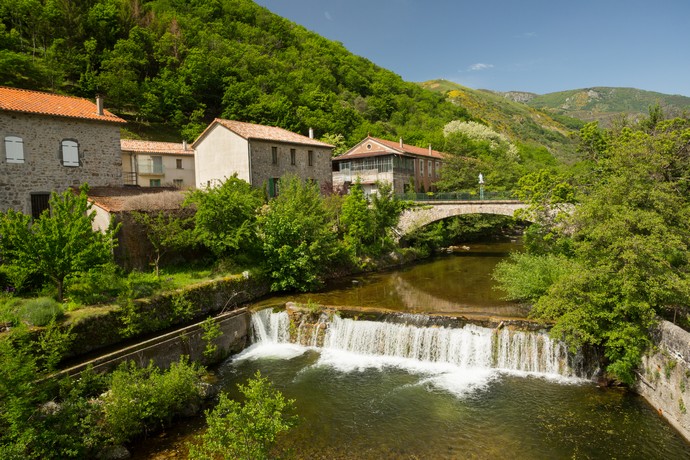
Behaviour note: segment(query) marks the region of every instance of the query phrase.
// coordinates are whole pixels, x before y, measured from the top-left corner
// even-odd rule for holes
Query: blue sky
[[[442,78],[473,88],[483,88],[501,91],[516,90],[543,93],[597,86],[631,87],[670,94],[690,95],[690,0],[380,0],[254,0],[260,5],[329,39],[341,42],[348,50],[398,74],[405,80],[416,82]]]

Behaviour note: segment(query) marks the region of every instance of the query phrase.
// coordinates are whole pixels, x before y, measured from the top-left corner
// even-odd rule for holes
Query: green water
[[[236,383],[243,383],[259,369],[288,397],[295,399],[301,422],[280,444],[298,459],[612,459],[690,459],[690,445],[640,397],[621,389],[603,389],[587,381],[511,373],[493,369],[454,369],[411,360],[398,361],[325,349],[306,349],[287,344],[269,344],[254,347],[246,353],[227,361],[214,370],[222,387],[237,396]],[[501,300],[501,293],[493,289],[489,273],[514,244],[472,245],[470,250],[399,270],[343,281],[321,293],[285,298],[271,298],[255,306],[272,305],[289,300],[312,301],[326,304],[393,308],[402,311],[524,316],[525,309]],[[184,444],[202,429],[203,420],[195,419],[136,447],[133,458],[186,458]]]

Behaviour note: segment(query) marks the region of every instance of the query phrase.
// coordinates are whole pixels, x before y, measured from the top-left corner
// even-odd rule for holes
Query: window
[[[179,169],[183,169],[183,165],[182,161],[184,160],[180,159],[176,159],[176,168]]]
[[[24,163],[24,158],[23,139],[19,137],[13,136],[6,136],[5,139],[5,154],[7,163]]]
[[[278,163],[278,156],[277,147],[271,147],[272,159],[272,163],[273,165],[277,165]]]
[[[150,179],[149,182],[149,186],[152,187],[160,187],[161,185],[161,180],[159,179]]]
[[[308,166],[313,166],[313,152],[312,150],[308,150]]]
[[[43,211],[49,208],[49,203],[50,193],[35,193],[31,195],[31,213],[33,219],[38,219]]]
[[[296,164],[296,150],[294,149],[290,149],[291,166]]]
[[[61,144],[61,148],[62,162],[63,166],[70,167],[76,167],[80,166],[79,157],[79,146],[77,142],[73,140],[63,140]]]
[[[182,188],[183,186],[183,179],[174,179],[173,181],[173,185],[178,188]]]
[[[424,160],[420,160],[422,159],[418,160],[419,164],[419,167],[420,175],[423,175],[424,173]]]
[[[427,171],[428,177],[431,177],[432,173],[432,161],[430,160],[428,160],[427,167]]]
[[[440,175],[440,163],[441,162],[437,161],[435,163],[435,176],[437,179]]]

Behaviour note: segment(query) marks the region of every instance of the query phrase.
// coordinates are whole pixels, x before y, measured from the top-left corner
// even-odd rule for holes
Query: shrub
[[[145,434],[168,424],[191,404],[198,403],[201,397],[199,382],[203,371],[200,367],[183,359],[178,363],[173,363],[168,371],[162,372],[152,364],[144,368],[138,368],[135,363],[129,362],[122,365],[112,374],[110,390],[104,398],[104,429],[114,443],[124,443],[143,433]]]
[[[189,446],[189,458],[198,460],[215,459],[260,459],[275,458],[270,455],[279,435],[286,433],[297,423],[297,417],[291,414],[294,410],[294,400],[286,400],[280,391],[276,390],[270,382],[258,372],[246,385],[237,385],[245,400],[243,404],[230,399],[226,394],[221,393],[218,405],[211,411],[206,413],[208,430],[197,440],[201,442]]]
[[[93,305],[107,302],[118,296],[123,287],[123,281],[118,271],[118,267],[114,264],[108,264],[98,269],[80,273],[72,277],[68,280],[66,292],[68,297],[74,302],[83,305]]]
[[[64,316],[64,312],[60,303],[53,299],[48,297],[37,297],[39,298],[30,299],[24,302],[19,312],[19,316],[21,320],[25,321],[31,325],[42,327],[48,325],[51,321],[60,319]]]

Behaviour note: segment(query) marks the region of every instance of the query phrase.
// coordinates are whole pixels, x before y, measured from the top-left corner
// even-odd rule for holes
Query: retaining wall
[[[640,394],[688,440],[690,439],[690,333],[667,321],[662,320],[655,331],[654,336],[655,347],[644,356],[640,368],[635,390]]]

